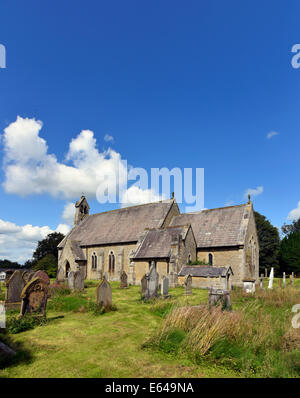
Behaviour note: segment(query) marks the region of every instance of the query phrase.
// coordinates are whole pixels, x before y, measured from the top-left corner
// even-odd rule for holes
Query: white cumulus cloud
[[[0,259],[8,259],[12,261],[16,261],[22,264],[27,260],[31,258],[33,253],[37,246],[38,241],[42,240],[49,234],[53,232],[60,232],[65,234],[69,232],[70,228],[67,224],[59,224],[55,231],[47,226],[40,227],[31,225],[29,224],[21,226],[14,223],[0,219]]]
[[[62,219],[69,225],[73,225],[74,221],[75,211],[75,204],[72,202],[68,202],[64,207],[63,213],[62,215]]]
[[[105,142],[114,142],[114,137],[108,134],[105,134],[104,139]]]
[[[289,212],[287,219],[290,220],[298,220],[300,217],[300,202],[299,200],[297,207]]]

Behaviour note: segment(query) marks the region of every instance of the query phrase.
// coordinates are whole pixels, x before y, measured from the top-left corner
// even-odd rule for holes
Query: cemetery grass
[[[23,351],[27,353],[21,360],[15,359],[6,367],[0,370],[0,377],[58,377],[114,377],[228,377],[297,377],[297,363],[290,356],[296,355],[300,348],[295,346],[295,355],[292,346],[288,352],[281,353],[283,347],[274,345],[268,352],[267,371],[261,371],[265,358],[248,347],[248,351],[225,339],[221,339],[202,356],[195,356],[188,348],[187,331],[177,328],[165,345],[158,344],[157,336],[173,309],[184,306],[206,304],[208,297],[208,290],[193,289],[193,296],[183,296],[183,288],[170,289],[170,299],[146,303],[140,299],[140,286],[131,286],[127,289],[120,289],[117,282],[112,283],[114,311],[101,314],[96,312],[94,306],[97,281],[85,281],[86,287],[84,294],[67,294],[48,302],[47,316],[48,322],[43,326],[8,336],[12,348],[22,347]],[[275,293],[271,300],[260,297],[245,296],[238,291],[234,291],[232,295],[233,309],[238,311],[250,305],[260,305],[263,318],[257,319],[257,324],[266,316],[266,333],[268,338],[268,327],[273,319],[282,326],[291,321],[291,301],[286,302]],[[291,344],[298,345],[299,329],[294,329],[294,334],[289,337]],[[298,356],[298,374],[300,377],[300,360]],[[281,342],[280,337],[275,334],[276,342]],[[285,361],[294,366],[291,371]],[[255,368],[257,361],[261,363]]]

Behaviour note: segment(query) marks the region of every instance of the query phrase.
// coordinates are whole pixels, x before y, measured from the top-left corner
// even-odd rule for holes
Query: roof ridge
[[[195,214],[199,214],[203,212],[213,211],[217,210],[233,208],[245,206],[248,204],[246,203],[242,204],[230,206],[226,206],[217,208],[208,209],[205,209],[198,211],[195,212],[183,213],[179,215],[192,214],[190,215]]]
[[[124,211],[127,209],[135,208],[144,206],[152,204],[166,203],[169,202],[171,203],[174,199],[165,199],[167,200],[162,200],[153,202],[145,203],[138,205],[123,207],[116,209],[114,209],[102,212],[91,214],[88,215],[89,217],[92,216],[109,213],[117,211]]]

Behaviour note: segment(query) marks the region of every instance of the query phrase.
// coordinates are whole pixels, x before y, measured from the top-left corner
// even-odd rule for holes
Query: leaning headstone
[[[47,302],[49,293],[48,288],[48,284],[42,279],[37,277],[28,282],[24,288],[21,295],[22,301],[20,315],[21,317],[27,313],[33,313],[45,315],[46,311]]]
[[[22,277],[22,272],[18,270],[14,272],[6,283],[6,291],[5,304],[16,303],[20,303],[21,301],[21,294],[23,289],[25,285],[24,281]]]
[[[84,289],[84,279],[83,275],[81,271],[77,271],[75,272],[74,273],[74,290],[77,291],[83,291]]]
[[[169,278],[165,276],[162,277],[161,290],[161,295],[165,298],[169,297],[168,288],[169,290]]]
[[[283,272],[283,288],[286,288],[286,274],[287,273]]]
[[[269,281],[268,289],[272,289],[273,285],[274,275],[274,268],[272,267],[270,272]]]
[[[106,310],[110,309],[112,305],[112,290],[110,285],[106,279],[107,278],[103,277],[96,289],[96,300],[98,305]]]
[[[32,278],[32,279],[37,277],[44,280],[49,286],[50,282],[50,279],[48,275],[45,271],[41,270],[37,270],[39,271],[35,272]]]
[[[128,277],[125,271],[123,270],[120,277],[120,288],[128,288]]]
[[[232,308],[230,296],[230,292],[228,290],[216,289],[212,287],[210,289],[209,296],[208,300],[210,308],[214,306],[221,305],[222,309],[231,310]]]
[[[68,285],[69,289],[74,290],[74,279],[75,273],[74,271],[70,271],[68,274]]]
[[[149,292],[148,298],[150,299],[158,297],[158,285],[159,275],[156,270],[155,265],[153,264],[150,269],[149,273],[148,286],[148,294]]]
[[[184,294],[187,295],[192,295],[192,277],[190,274],[185,276],[184,284],[185,286],[185,290]]]

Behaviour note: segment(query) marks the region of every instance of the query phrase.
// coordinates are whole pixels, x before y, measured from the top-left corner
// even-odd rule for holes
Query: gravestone
[[[273,285],[274,275],[274,268],[272,267],[270,272],[269,281],[268,289],[272,289]]]
[[[31,280],[35,272],[26,270],[26,271],[23,272],[22,275],[25,285],[26,284]]]
[[[286,288],[286,274],[287,273],[283,272],[283,288]]]
[[[290,276],[290,284],[293,285],[294,285],[294,272],[292,272],[292,274]]]
[[[128,288],[128,277],[125,271],[123,270],[120,277],[120,288]]]
[[[22,271],[16,270],[11,276],[6,283],[6,292],[5,303],[20,303],[21,301],[21,294],[23,289],[25,285],[22,275]]]
[[[250,279],[248,280],[243,280],[243,291],[246,293],[255,293],[255,280]]]
[[[184,294],[187,295],[192,295],[192,277],[190,274],[185,276],[184,284],[185,286],[185,290]]]
[[[48,284],[42,279],[37,277],[28,282],[24,288],[21,295],[22,302],[21,306],[20,317],[28,313],[33,313],[45,315],[48,297]]]
[[[73,271],[69,271],[67,281],[68,279],[68,285],[69,289],[74,290],[74,278],[75,272]]]
[[[260,289],[263,290],[264,290],[264,278],[263,274],[261,274],[260,279]]]
[[[111,308],[112,304],[112,290],[110,285],[104,276],[96,289],[96,298],[97,304],[107,310]]]
[[[149,273],[148,286],[148,299],[150,299],[158,297],[158,287],[159,275],[156,270],[155,265],[153,264],[150,269]]]
[[[231,310],[232,308],[230,296],[230,292],[228,290],[216,289],[212,287],[210,289],[208,301],[209,301],[209,307],[211,308],[212,306],[221,305],[222,309]]]
[[[50,282],[50,279],[48,275],[45,271],[41,270],[37,270],[39,271],[35,272],[31,279],[35,278],[39,277],[37,278],[43,279],[49,286]]]
[[[148,293],[148,282],[149,274],[145,274],[141,280],[141,297],[142,299],[147,298],[149,294]]]
[[[162,276],[161,291],[161,295],[165,298],[169,297],[168,288],[169,290],[169,281],[168,277],[164,276]]]
[[[75,271],[74,274],[74,280],[73,289],[76,291],[83,291],[84,289],[84,279],[83,275],[81,271]]]

